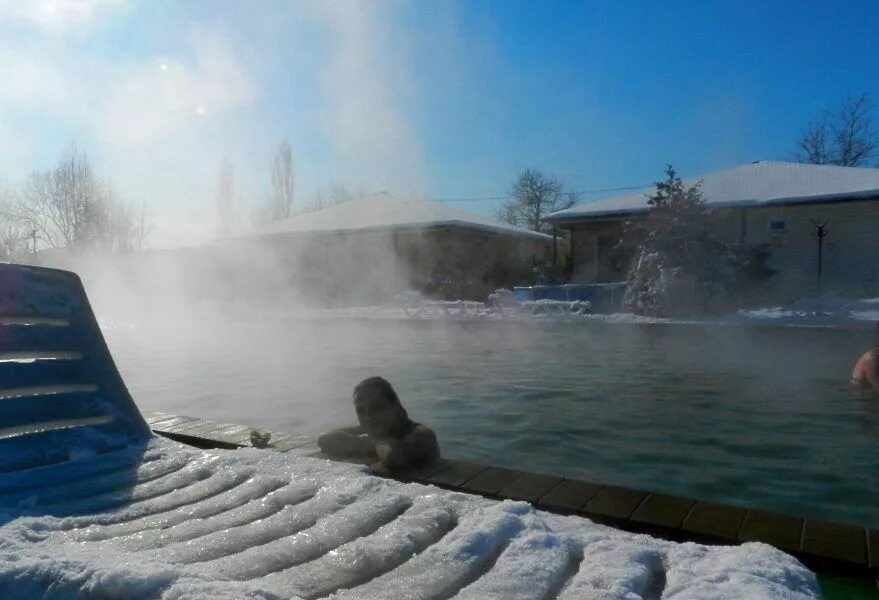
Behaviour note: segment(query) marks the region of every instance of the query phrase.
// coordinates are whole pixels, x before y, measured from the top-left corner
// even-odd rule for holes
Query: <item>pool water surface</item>
[[[504,466],[879,528],[876,494],[879,489],[879,401],[849,387],[848,378],[854,360],[875,341],[871,333],[798,328],[755,329],[736,326],[621,324],[586,322],[417,321],[325,318],[277,319],[216,317],[142,323],[107,323],[103,331],[139,408],[242,423],[285,431],[310,433],[354,422],[350,391],[361,378],[380,373],[394,384],[411,417],[436,429],[445,456]]]

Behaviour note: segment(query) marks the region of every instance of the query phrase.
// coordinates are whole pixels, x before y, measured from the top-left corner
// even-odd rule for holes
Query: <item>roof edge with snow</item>
[[[771,206],[856,201],[879,199],[879,169],[844,167],[763,161],[684,180],[687,185],[699,183],[709,206],[718,208]],[[557,224],[568,222],[612,219],[647,212],[647,196],[654,188],[645,188],[640,192],[596,201],[552,213],[545,217],[547,221]]]

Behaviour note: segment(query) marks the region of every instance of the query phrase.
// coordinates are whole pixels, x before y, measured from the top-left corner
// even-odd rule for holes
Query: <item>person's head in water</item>
[[[368,378],[360,382],[354,389],[353,400],[359,424],[371,435],[382,436],[401,437],[407,433],[411,426],[411,422],[395,391],[389,382],[383,378],[378,376]]]

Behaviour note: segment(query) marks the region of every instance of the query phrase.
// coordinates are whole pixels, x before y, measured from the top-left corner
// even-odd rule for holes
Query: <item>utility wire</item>
[[[655,183],[650,184],[607,188],[602,188],[574,191],[570,193],[577,196],[591,194],[609,192],[635,190],[653,187]],[[508,195],[503,196],[468,197],[458,198],[439,198],[433,200],[439,202],[466,202],[495,201],[506,200],[512,197]],[[874,158],[879,157],[879,151],[875,151],[864,156],[864,158]]]
[[[643,189],[651,187],[655,184],[647,184],[649,185],[630,186],[584,190],[570,192],[576,196],[597,193]],[[444,198],[434,199],[438,202],[466,202],[507,200],[512,196],[506,195],[505,196],[453,198]]]

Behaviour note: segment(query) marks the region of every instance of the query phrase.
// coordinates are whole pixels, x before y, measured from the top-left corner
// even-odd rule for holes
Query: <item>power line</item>
[[[573,191],[572,194],[576,196],[599,193],[635,190],[644,189],[653,187],[655,183],[650,184],[605,188],[601,188]],[[464,202],[495,201],[506,200],[512,197],[508,195],[502,196],[467,197],[459,198],[439,198],[433,200],[439,202]],[[866,159],[879,157],[879,150],[863,156]]]
[[[635,190],[649,188],[655,184],[649,184],[647,185],[628,186],[609,188],[603,188],[575,191],[570,193],[576,196],[598,193],[620,191]],[[506,200],[510,198],[509,194],[504,196],[453,198],[444,198],[434,199],[438,202],[464,202],[491,201]]]

